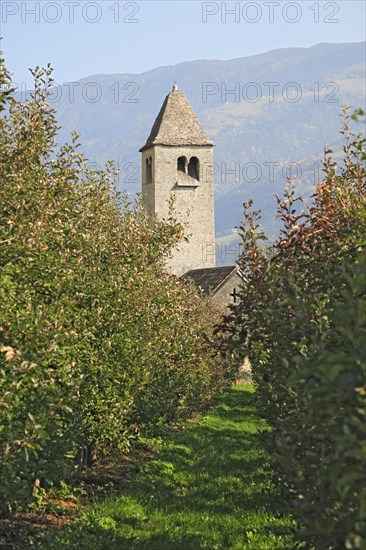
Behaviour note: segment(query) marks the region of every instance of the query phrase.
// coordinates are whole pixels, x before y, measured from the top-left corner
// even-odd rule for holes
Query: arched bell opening
[[[152,182],[152,158],[151,156],[146,159],[146,180],[147,184],[153,183]]]
[[[185,156],[182,156],[177,159],[177,170],[182,172],[187,173],[188,160],[187,159]]]
[[[191,157],[191,158],[188,165],[188,175],[193,178],[199,181],[200,177],[199,176],[200,169],[199,165],[199,161],[197,157]]]

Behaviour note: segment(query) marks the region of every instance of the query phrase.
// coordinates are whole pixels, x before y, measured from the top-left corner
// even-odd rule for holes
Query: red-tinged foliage
[[[366,178],[364,136],[350,132],[350,119],[345,108],[342,132],[345,139],[343,164],[338,167],[332,159],[332,151],[326,150],[323,181],[317,185],[309,208],[295,193],[291,186],[287,187],[284,198],[277,197],[279,217],[282,221],[283,229],[277,242],[260,246],[265,239],[259,229],[260,213],[250,211],[251,202],[244,206],[245,222],[242,227],[243,253],[238,264],[246,275],[240,294],[241,299],[221,328],[228,354],[236,356],[239,365],[245,356],[249,357],[257,390],[258,405],[274,430],[264,438],[272,454],[276,471],[276,481],[292,511],[303,526],[302,537],[311,548],[322,549],[345,548],[364,548],[366,543],[366,468],[366,449],[364,443],[366,436],[366,366],[365,362],[366,322]]]

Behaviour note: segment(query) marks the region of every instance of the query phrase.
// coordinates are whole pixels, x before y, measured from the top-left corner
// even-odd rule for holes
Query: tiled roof
[[[183,275],[183,279],[188,279],[192,280],[194,284],[202,290],[203,297],[210,293],[215,294],[221,287],[231,276],[231,275],[238,270],[236,266],[223,266],[225,267],[206,268],[191,270]]]
[[[154,123],[151,131],[146,143],[140,150],[141,151],[153,145],[213,145],[213,141],[210,141],[206,133],[203,129],[188,100],[182,92],[178,91],[175,85],[173,91],[168,94]]]

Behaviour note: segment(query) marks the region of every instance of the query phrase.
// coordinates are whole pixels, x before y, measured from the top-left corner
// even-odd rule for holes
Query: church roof
[[[191,279],[195,285],[201,289],[203,297],[211,293],[215,294],[237,270],[237,266],[222,266],[224,267],[204,268],[191,270],[183,275],[183,279]]]
[[[175,84],[172,91],[166,97],[159,113],[154,123],[146,143],[140,150],[141,151],[155,145],[213,145],[202,127],[189,102],[183,93],[179,91]]]

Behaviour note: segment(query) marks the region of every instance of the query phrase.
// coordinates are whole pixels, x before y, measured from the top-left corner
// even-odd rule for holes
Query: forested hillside
[[[141,184],[139,148],[144,144],[165,97],[175,81],[188,98],[210,137],[215,141],[216,225],[216,236],[227,235],[238,224],[242,214],[241,202],[252,196],[263,212],[263,225],[269,235],[275,235],[274,194],[282,189],[287,163],[297,163],[290,171],[298,182],[300,192],[307,194],[314,183],[319,180],[324,147],[331,147],[341,155],[338,117],[342,103],[357,108],[365,105],[365,43],[349,44],[320,44],[309,49],[301,48],[282,49],[255,56],[225,61],[203,60],[181,63],[174,66],[162,67],[140,74],[93,75],[55,89],[51,100],[61,127],[60,140],[68,140],[72,130],[76,129],[81,135],[82,149],[94,166],[103,166],[107,160],[113,160],[120,171],[117,183],[118,188],[134,193],[139,191]]]

